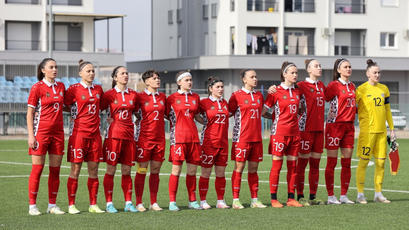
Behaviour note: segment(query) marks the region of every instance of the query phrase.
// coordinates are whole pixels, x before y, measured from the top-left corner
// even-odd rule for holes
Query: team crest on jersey
[[[311,90],[309,91],[314,92],[314,89],[312,88],[309,89]]]
[[[114,104],[118,104],[118,102],[115,98],[114,103]]]
[[[133,104],[133,100],[131,100],[129,102],[131,106]]]
[[[159,102],[161,103],[159,104],[164,105],[164,102],[162,101]]]
[[[214,110],[216,108],[213,106],[211,106],[211,110]]]
[[[193,102],[191,103],[196,104],[196,101],[194,100],[191,101]]]
[[[346,93],[345,90],[341,90],[343,91],[341,92],[345,94]]]
[[[85,100],[86,99],[85,95],[82,95],[81,98],[83,100]]]
[[[50,97],[50,96],[49,92],[46,92],[46,97]]]
[[[176,103],[179,104],[182,102],[180,100],[176,100]]]
[[[145,102],[145,106],[148,106],[149,104],[149,102]]]
[[[245,101],[244,99],[244,103],[247,104],[250,102],[246,99]]]
[[[288,98],[287,97],[285,94],[283,97],[284,100]]]
[[[99,94],[98,94],[96,94],[96,98],[98,98],[99,100],[100,96]]]

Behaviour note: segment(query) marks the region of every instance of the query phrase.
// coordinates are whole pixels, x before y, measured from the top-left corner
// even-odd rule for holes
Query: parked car
[[[395,129],[396,128],[402,130],[406,127],[407,123],[406,120],[406,116],[402,114],[403,113],[399,110],[395,109],[391,109],[392,117]],[[389,127],[387,123],[386,122],[387,127]]]

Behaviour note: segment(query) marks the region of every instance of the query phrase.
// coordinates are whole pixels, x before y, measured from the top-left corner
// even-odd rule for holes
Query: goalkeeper
[[[389,99],[390,94],[387,86],[383,84],[379,83],[380,77],[380,69],[376,62],[368,58],[366,73],[368,81],[358,87],[356,91],[356,101],[358,108],[358,114],[360,131],[359,135],[357,153],[359,160],[358,167],[356,173],[356,181],[358,192],[357,199],[357,203],[366,204],[367,201],[364,195],[364,188],[366,168],[373,155],[375,162],[375,172],[374,179],[375,189],[374,202],[389,203],[391,202],[382,195],[382,185],[383,181],[386,156],[387,135],[386,120],[389,126],[391,138],[393,141],[396,137],[394,131],[394,127],[390,108]]]

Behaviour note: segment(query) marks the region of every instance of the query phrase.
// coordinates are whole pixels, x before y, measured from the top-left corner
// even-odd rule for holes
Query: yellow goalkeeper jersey
[[[374,85],[369,84],[369,82],[365,82],[365,83],[359,86],[356,91],[356,100],[358,107],[358,115],[360,130],[362,132],[377,133],[386,132],[386,121],[388,122],[390,130],[394,129],[390,107],[389,100],[390,95],[388,87],[384,84],[378,83]]]

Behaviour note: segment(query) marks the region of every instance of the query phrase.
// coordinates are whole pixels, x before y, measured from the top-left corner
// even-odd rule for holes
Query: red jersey
[[[51,83],[44,79],[36,83],[32,87],[28,99],[28,106],[35,109],[34,124],[34,133],[35,137],[39,133],[47,135],[51,135],[63,132],[63,116],[62,112],[64,103],[64,97],[65,87],[63,83],[59,82]]]
[[[355,92],[355,86],[351,81],[346,82],[339,78],[338,80],[330,82],[325,91],[325,95],[326,101],[330,101],[330,107],[327,118],[327,123],[342,122],[354,122],[356,113]]]
[[[215,148],[226,148],[228,145],[228,123],[229,115],[228,106],[227,102],[223,99],[219,99],[209,96],[209,98],[202,99],[200,102],[200,112],[203,118],[205,123],[201,135],[201,143],[207,145],[211,146]]]
[[[134,124],[132,118],[133,114],[138,110],[138,99],[137,92],[131,89],[127,89],[123,91],[116,87],[113,88],[104,93],[103,100],[103,104],[102,109],[109,108],[109,117],[113,118],[113,122],[107,127],[107,131],[106,138],[112,138],[134,140]]]
[[[304,110],[299,119],[299,131],[324,131],[325,103],[325,94],[324,96],[325,89],[325,85],[320,81],[314,81],[307,77],[306,80],[298,83],[298,85],[301,95],[301,100],[300,102],[304,109]]]
[[[75,122],[71,122],[70,135],[75,132],[79,132],[85,134],[94,135],[99,134],[100,122],[100,104],[103,93],[102,87],[99,85],[93,85],[88,87],[85,83],[81,82],[70,86],[67,91],[64,102],[67,106],[71,106],[71,116],[74,121]]]
[[[276,88],[276,92],[268,95],[264,106],[269,109],[272,109],[272,119],[273,123],[271,129],[271,135],[291,136],[295,136],[299,135],[298,118],[298,114],[300,102],[300,92],[299,88],[289,87],[284,84],[282,82],[281,85]]]
[[[199,141],[197,128],[194,119],[195,115],[199,112],[199,105],[200,99],[199,95],[191,92],[185,93],[179,90],[177,92],[169,96],[167,100],[166,107],[166,113],[170,121],[170,141],[171,145],[178,143],[198,143]]]
[[[229,100],[228,108],[230,113],[234,114],[234,118],[233,137],[232,142],[257,142],[262,141],[261,132],[261,113],[264,101],[263,96],[260,92],[252,91],[243,88],[233,93]]]
[[[137,130],[138,141],[148,142],[153,143],[161,143],[165,142],[165,124],[164,119],[166,102],[166,98],[165,94],[157,92],[153,94],[145,88],[144,92],[139,92],[139,108],[138,113],[140,118],[139,123]]]

